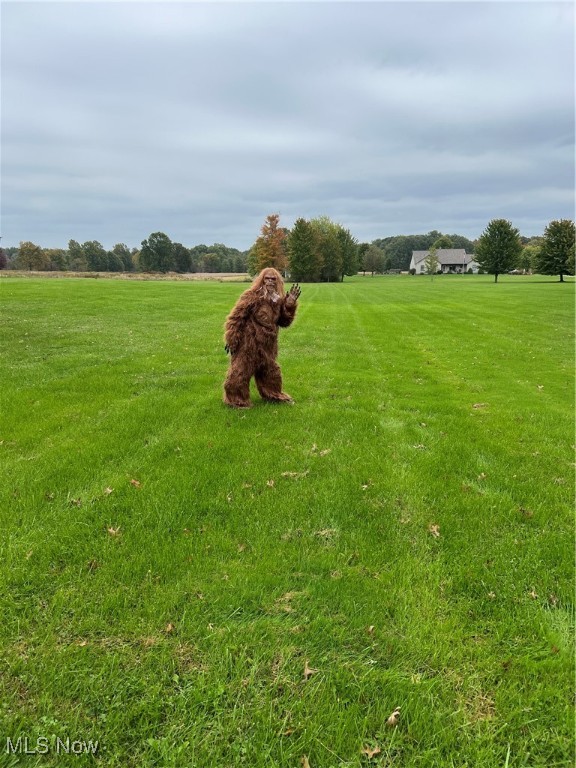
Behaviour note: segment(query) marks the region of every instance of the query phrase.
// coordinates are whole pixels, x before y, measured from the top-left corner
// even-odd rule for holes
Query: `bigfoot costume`
[[[289,292],[285,294],[281,274],[273,268],[265,268],[256,278],[251,287],[242,294],[226,320],[225,327],[225,350],[231,354],[231,361],[224,387],[224,402],[229,406],[239,408],[251,407],[249,388],[250,378],[254,376],[259,393],[265,401],[293,403],[291,396],[282,392],[282,377],[280,368],[276,361],[278,350],[278,328],[290,326],[295,316],[300,289],[298,285],[293,285]]]

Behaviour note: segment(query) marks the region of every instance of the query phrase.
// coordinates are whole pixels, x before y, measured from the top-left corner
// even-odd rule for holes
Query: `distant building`
[[[438,270],[446,274],[453,274],[466,273],[470,271],[474,273],[478,273],[478,265],[474,260],[474,255],[466,253],[465,249],[438,249],[436,252],[436,257],[438,261]],[[410,270],[414,269],[416,274],[424,274],[427,270],[425,262],[430,253],[429,251],[413,251],[410,266]]]

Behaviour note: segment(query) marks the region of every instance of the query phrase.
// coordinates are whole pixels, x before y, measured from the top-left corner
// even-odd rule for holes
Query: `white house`
[[[466,253],[465,249],[438,249],[436,252],[436,257],[438,261],[438,270],[443,273],[450,274],[466,273],[470,271],[474,273],[478,273],[478,265],[474,260],[473,255]],[[427,270],[425,262],[430,253],[429,251],[413,251],[410,266],[410,270],[414,269],[416,274],[424,274]]]

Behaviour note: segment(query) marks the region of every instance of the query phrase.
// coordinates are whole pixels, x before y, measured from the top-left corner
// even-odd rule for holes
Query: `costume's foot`
[[[250,402],[241,403],[231,402],[225,400],[224,403],[227,407],[235,409],[248,409],[253,407],[253,404]]]
[[[266,402],[275,403],[281,403],[290,405],[294,405],[296,403],[291,396],[285,393],[279,393],[278,395],[270,396],[263,398]]]

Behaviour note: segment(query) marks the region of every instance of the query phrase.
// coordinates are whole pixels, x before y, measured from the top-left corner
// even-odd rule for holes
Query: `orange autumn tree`
[[[251,274],[255,274],[267,267],[273,267],[283,274],[287,265],[286,231],[279,226],[280,214],[271,214],[266,217],[265,222],[262,226],[260,235],[250,250],[248,263]]]

